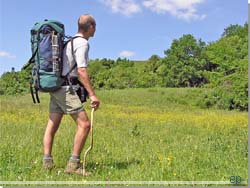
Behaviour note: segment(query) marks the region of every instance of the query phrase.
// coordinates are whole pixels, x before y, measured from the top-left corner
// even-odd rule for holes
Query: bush
[[[20,71],[18,72],[7,72],[2,75],[0,81],[0,95],[14,95],[18,94],[27,93],[29,90],[29,81],[30,77],[28,72],[26,71]]]
[[[248,109],[248,90],[247,77],[247,73],[243,78],[242,75],[236,74],[234,74],[227,77],[226,77],[221,81],[221,85],[215,88],[214,89],[211,93],[205,96],[204,97],[204,106],[208,107],[213,106],[215,106],[222,109],[226,109],[230,110],[237,109],[241,111],[247,111]]]

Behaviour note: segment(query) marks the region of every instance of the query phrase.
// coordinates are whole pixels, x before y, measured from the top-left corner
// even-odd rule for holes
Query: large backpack
[[[34,104],[37,101],[39,104],[40,102],[38,94],[38,90],[45,92],[49,92],[58,90],[62,85],[70,72],[76,67],[76,63],[71,69],[65,76],[62,76],[63,56],[63,49],[67,42],[72,41],[72,54],[73,52],[73,39],[77,37],[71,37],[70,40],[64,41],[66,37],[65,34],[64,25],[58,21],[52,20],[45,20],[35,24],[31,30],[31,44],[32,56],[29,60],[24,66],[23,69],[26,69],[32,62],[34,65],[31,72],[30,90]]]

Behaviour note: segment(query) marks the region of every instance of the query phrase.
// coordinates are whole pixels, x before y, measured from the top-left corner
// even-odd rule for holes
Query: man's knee
[[[90,130],[90,123],[87,119],[86,121],[79,121],[78,124],[78,128],[80,128],[86,130]]]
[[[79,113],[75,119],[76,119],[77,124],[78,128],[86,130],[90,130],[90,122],[85,111],[83,111]]]

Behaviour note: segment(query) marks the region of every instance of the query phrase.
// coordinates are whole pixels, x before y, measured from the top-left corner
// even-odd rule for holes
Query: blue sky
[[[35,0],[0,0],[0,75],[4,72],[11,70],[11,67],[15,67],[15,70],[19,70],[31,56],[30,41],[30,30],[36,22],[46,19],[53,19],[58,20],[64,23],[67,35],[74,35],[77,30],[77,20],[80,14],[90,13],[95,17],[97,24],[97,29],[94,38],[90,38],[90,59],[103,58],[117,59],[119,57],[125,57],[132,60],[145,60],[154,54],[164,57],[164,50],[169,48],[173,39],[178,39],[184,34],[192,34],[198,39],[200,38],[207,43],[218,40],[225,28],[231,24],[238,24],[243,25],[248,19],[248,2],[245,0],[45,0],[41,1]]]

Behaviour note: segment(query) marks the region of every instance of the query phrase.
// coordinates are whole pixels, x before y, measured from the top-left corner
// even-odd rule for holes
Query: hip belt
[[[77,77],[72,77],[74,78],[65,79],[64,84],[63,82],[62,86],[74,85],[77,85],[79,82]]]

